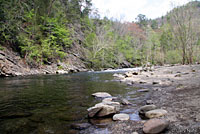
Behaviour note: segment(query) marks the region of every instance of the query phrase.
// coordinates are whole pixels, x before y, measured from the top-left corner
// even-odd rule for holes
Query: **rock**
[[[121,101],[122,105],[131,105],[131,103],[127,100],[126,99],[122,99]]]
[[[134,75],[130,72],[126,72],[125,75],[125,77],[132,77]]]
[[[103,92],[98,92],[93,94],[92,95],[92,96],[102,98],[112,97],[109,93]]]
[[[102,103],[98,103],[100,104],[96,104],[95,107],[101,107],[102,109],[95,115],[98,117],[103,117],[115,114],[116,113],[117,113],[116,107],[114,106],[106,105]]]
[[[139,92],[149,92],[149,89],[141,89],[139,90],[137,91]]]
[[[95,116],[103,107],[92,107],[88,109],[87,108],[88,114],[88,116],[91,118]]]
[[[87,108],[88,114],[88,115],[90,118],[95,117],[102,117],[111,115],[116,113],[119,112],[120,107],[120,103],[116,102],[101,102],[103,103],[99,103],[95,105],[95,106],[88,109]]]
[[[127,114],[116,114],[113,116],[113,120],[116,121],[122,121],[129,120],[129,115]]]
[[[59,74],[68,74],[68,71],[62,70],[57,70],[56,73]]]
[[[101,101],[104,102],[110,102],[114,99],[112,98],[105,98]]]
[[[145,123],[143,128],[143,132],[147,134],[157,134],[162,132],[163,131],[168,127],[169,123],[168,121],[161,119],[151,119]]]
[[[162,91],[162,89],[160,88],[155,88],[152,90],[157,91]]]
[[[119,102],[105,101],[103,102],[102,103],[102,104],[112,106],[114,106],[117,112],[121,111],[120,110],[120,103]],[[101,104],[100,102],[99,104]],[[96,105],[98,105],[97,103]]]
[[[150,105],[154,104],[152,100],[146,100],[146,105]]]
[[[145,113],[145,117],[150,118],[148,119],[155,118],[165,116],[167,113],[167,111],[162,109],[154,109],[156,110],[152,110]]]
[[[134,133],[130,133],[133,134],[139,134],[136,132],[132,132]]]
[[[153,81],[152,84],[155,85],[161,83],[158,81]]]
[[[144,84],[148,82],[144,81],[140,80],[142,81],[139,81],[140,84]]]
[[[72,124],[71,127],[73,129],[79,130],[83,130],[89,128],[90,126],[90,124],[88,123],[75,123],[77,124]]]
[[[181,77],[181,74],[177,74],[173,77]]]
[[[146,106],[142,106],[139,110],[139,114],[142,114],[143,115],[147,112],[153,110],[157,108],[155,105],[144,105]]]
[[[115,73],[114,75],[113,73],[113,77],[118,77],[120,74]]]

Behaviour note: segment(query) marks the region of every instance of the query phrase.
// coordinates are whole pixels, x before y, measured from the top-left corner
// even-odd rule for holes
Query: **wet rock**
[[[106,105],[102,103],[98,103],[100,104],[96,104],[95,107],[101,107],[102,109],[95,115],[98,117],[103,117],[115,114],[116,113],[117,113],[116,107],[114,106]]]
[[[155,105],[144,105],[146,106],[142,106],[139,110],[139,114],[143,115],[147,112],[153,110],[157,108]]]
[[[88,116],[91,118],[95,116],[103,107],[92,107],[88,109],[87,108],[88,114]]]
[[[103,102],[102,103],[102,104],[112,106],[114,106],[117,112],[121,111],[120,110],[120,103],[119,102],[105,101]],[[101,103],[100,102],[100,104],[101,104]],[[98,105],[98,104],[97,103],[97,105]]]
[[[102,98],[112,97],[109,93],[103,92],[98,92],[93,94],[92,95],[92,96]]]
[[[152,110],[145,113],[145,117],[150,118],[148,119],[155,118],[165,116],[167,113],[167,111],[162,109],[154,109],[156,110]]]
[[[126,99],[122,99],[121,101],[122,105],[131,105],[131,103],[127,100]]]
[[[72,124],[71,127],[73,129],[79,130],[83,130],[89,128],[90,126],[90,124],[88,123],[75,123],[77,124]]]
[[[141,89],[139,90],[137,91],[139,92],[149,92],[149,89]]]
[[[157,134],[162,132],[168,127],[169,123],[168,121],[161,119],[152,119],[148,121],[144,124],[143,131],[144,133],[149,134]]]
[[[122,121],[129,120],[129,115],[127,114],[116,114],[113,116],[113,120],[116,121]]]

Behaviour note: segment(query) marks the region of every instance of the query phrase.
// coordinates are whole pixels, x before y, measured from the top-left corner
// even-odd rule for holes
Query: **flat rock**
[[[143,127],[143,132],[147,134],[156,134],[160,133],[166,129],[168,127],[169,123],[168,121],[161,119],[151,119],[145,123]]]
[[[116,121],[122,121],[129,120],[129,118],[130,118],[128,114],[124,114],[120,113],[122,114],[116,114],[113,116],[113,120]]]
[[[110,102],[114,99],[112,98],[105,98],[101,101],[104,102]]]
[[[139,114],[143,115],[147,112],[153,110],[157,108],[155,105],[144,105],[146,106],[142,106],[139,110]]]
[[[89,128],[90,126],[90,124],[88,123],[75,123],[77,124],[72,124],[71,127],[73,129],[79,130],[83,130]]]
[[[154,109],[156,110],[152,110],[145,113],[145,117],[150,118],[148,119],[155,118],[156,118],[164,116],[167,114],[167,111],[162,109]]]
[[[103,92],[98,92],[93,94],[92,95],[92,96],[102,98],[112,97],[109,93]]]

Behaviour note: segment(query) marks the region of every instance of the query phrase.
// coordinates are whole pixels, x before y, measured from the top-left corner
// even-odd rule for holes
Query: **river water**
[[[73,123],[81,123],[88,122],[87,115],[87,108],[88,108],[101,101],[92,97],[91,94],[96,92],[103,91],[110,93],[113,96],[121,98],[125,98],[134,104],[131,106],[122,107],[120,113],[128,113],[132,120],[140,120],[137,113],[138,104],[143,100],[139,99],[146,94],[136,92],[137,88],[119,82],[114,80],[112,75],[117,71],[105,71],[103,72],[83,72],[74,74],[60,75],[40,75],[19,77],[5,78],[0,78],[0,134],[61,134],[76,133],[69,127]],[[96,126],[96,130],[99,132],[107,128]],[[118,70],[117,72],[126,71],[124,70]]]

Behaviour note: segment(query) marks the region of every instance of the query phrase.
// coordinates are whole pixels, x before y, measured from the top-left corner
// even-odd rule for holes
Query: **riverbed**
[[[143,101],[147,94],[137,92],[138,87],[129,86],[125,83],[121,83],[113,79],[113,73],[122,73],[128,70],[109,70],[111,71],[89,72],[83,72],[74,74],[58,75],[42,75],[24,76],[5,78],[0,78],[0,134],[62,134],[77,133],[79,132],[70,128],[71,124],[76,123],[85,123],[89,122],[94,129],[92,129],[98,133],[109,133],[107,128],[107,124],[112,123],[112,119],[107,119],[107,121],[92,121],[88,120],[87,115],[87,109],[97,103],[101,101],[92,97],[91,94],[97,92],[102,91],[110,93],[113,97],[124,98],[133,104],[132,106],[125,106],[120,109],[120,112],[129,114],[131,120],[141,120],[137,113],[138,105],[143,102]]]

